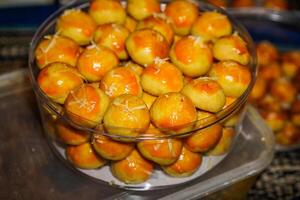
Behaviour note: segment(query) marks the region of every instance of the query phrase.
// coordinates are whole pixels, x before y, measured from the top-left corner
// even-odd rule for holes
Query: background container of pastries
[[[95,0],[87,4],[65,7],[47,20],[40,28],[33,40],[30,59],[30,71],[33,85],[39,101],[45,130],[58,142],[56,146],[75,167],[82,169],[100,169],[104,166],[108,167],[107,173],[111,173],[121,183],[133,185],[142,183],[154,177],[155,171],[164,172],[169,177],[188,177],[198,171],[205,172],[216,164],[227,154],[236,135],[236,130],[245,102],[254,83],[256,68],[253,44],[247,33],[222,10],[207,4],[188,0],[175,0],[163,5],[158,0],[129,0],[125,3],[117,0]],[[215,163],[203,164],[207,158],[215,158]]]

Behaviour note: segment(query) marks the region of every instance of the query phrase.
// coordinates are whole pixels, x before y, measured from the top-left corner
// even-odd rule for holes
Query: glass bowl
[[[29,74],[38,103],[42,119],[43,126],[45,131],[53,143],[55,148],[64,159],[67,159],[65,152],[66,145],[57,137],[57,124],[63,124],[69,126],[76,130],[86,133],[92,138],[98,135],[103,135],[115,140],[126,142],[137,142],[147,140],[153,140],[172,139],[177,138],[182,140],[200,130],[206,130],[216,124],[219,123],[234,129],[236,133],[231,136],[226,142],[226,147],[222,148],[221,152],[209,154],[205,154],[202,159],[201,167],[191,176],[183,178],[177,178],[171,177],[165,174],[160,170],[155,167],[154,172],[149,180],[140,184],[127,184],[120,181],[113,177],[108,166],[101,167],[100,169],[87,170],[83,169],[76,169],[83,173],[107,183],[115,186],[127,189],[140,190],[144,190],[169,187],[173,185],[186,182],[202,175],[219,163],[227,155],[239,132],[244,113],[244,109],[247,98],[254,84],[257,72],[256,63],[256,55],[253,41],[244,27],[222,9],[203,2],[196,2],[199,6],[200,11],[217,11],[226,15],[231,21],[234,31],[238,32],[240,37],[247,43],[247,47],[250,54],[250,61],[248,65],[251,73],[251,81],[246,90],[243,94],[227,107],[216,113],[214,117],[207,117],[184,126],[191,131],[183,132],[176,134],[163,134],[158,136],[152,133],[151,129],[146,132],[150,134],[143,134],[133,137],[128,136],[111,134],[106,131],[102,123],[93,128],[86,127],[76,123],[67,116],[64,107],[52,101],[40,88],[36,80],[39,70],[35,62],[35,49],[43,37],[47,35],[55,33],[55,24],[58,17],[67,9],[75,8],[85,10],[89,7],[89,2],[75,1],[74,3],[64,6],[49,17],[39,28],[35,34],[30,45],[29,58]],[[163,9],[168,1],[162,1],[161,8]],[[127,130],[126,128],[120,127],[113,127],[119,130]],[[73,114],[76,117],[80,117]]]

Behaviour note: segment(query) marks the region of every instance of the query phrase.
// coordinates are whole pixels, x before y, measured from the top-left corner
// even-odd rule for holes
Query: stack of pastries
[[[288,146],[298,144],[300,143],[300,101],[299,97],[300,85],[300,51],[292,50],[281,52],[271,42],[263,41],[257,44],[257,50],[259,69],[257,80],[251,93],[249,99],[258,109],[260,113],[266,122],[273,131],[275,135],[276,141],[278,144]]]
[[[176,177],[184,177],[192,175],[201,165],[203,156],[217,156],[227,153],[235,133],[233,128],[237,120],[237,115],[224,122],[212,123],[218,119],[217,114],[232,104],[246,92],[253,78],[249,65],[252,58],[249,52],[249,46],[241,35],[235,30],[227,15],[214,11],[200,12],[197,3],[189,0],[174,0],[162,7],[158,0],[129,0],[124,4],[117,0],[93,0],[87,10],[71,9],[67,10],[57,19],[55,34],[43,37],[35,49],[36,63],[40,70],[36,80],[40,88],[49,99],[62,107],[64,118],[56,118],[56,127],[57,137],[64,145],[67,158],[74,166],[85,169],[94,169],[109,164],[112,174],[121,181],[127,184],[137,184],[147,181],[151,176],[156,164],[167,174]],[[77,129],[64,121],[65,117],[81,129]],[[206,128],[201,128],[208,124],[213,124]]]

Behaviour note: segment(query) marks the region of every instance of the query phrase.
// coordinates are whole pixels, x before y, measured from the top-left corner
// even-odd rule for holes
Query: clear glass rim
[[[89,6],[89,2],[75,1],[70,4],[63,6],[46,19],[42,25],[36,31],[30,43],[28,63],[29,69],[29,76],[35,93],[39,101],[51,111],[55,115],[68,124],[75,128],[92,133],[98,133],[112,138],[131,141],[132,140],[159,139],[167,138],[184,137],[189,135],[196,131],[206,128],[227,118],[236,112],[241,107],[244,105],[254,85],[257,74],[257,60],[254,42],[246,29],[231,15],[223,9],[201,1],[197,2],[200,7],[200,11],[216,11],[225,14],[230,20],[233,26],[234,30],[238,32],[240,36],[246,41],[249,53],[250,53],[250,61],[248,65],[251,73],[251,81],[244,93],[232,103],[224,109],[216,113],[211,117],[207,117],[185,125],[180,125],[186,128],[193,125],[192,130],[181,133],[173,134],[163,134],[158,136],[150,134],[141,134],[137,136],[127,136],[111,134],[104,129],[100,129],[105,131],[99,131],[99,129],[92,128],[80,125],[74,122],[65,115],[60,111],[65,111],[64,107],[54,102],[42,91],[37,82],[34,71],[37,67],[35,63],[35,49],[40,40],[45,36],[47,32],[55,23],[57,18],[67,9],[74,8],[83,9]],[[126,130],[137,130],[121,127],[112,127],[114,128]],[[73,114],[71,114],[86,121],[88,120]],[[170,1],[161,1],[162,5]],[[102,121],[99,125],[104,127]],[[195,124],[201,124],[201,126],[195,126]]]

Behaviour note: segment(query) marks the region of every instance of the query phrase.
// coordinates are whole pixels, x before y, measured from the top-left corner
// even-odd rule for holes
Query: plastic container
[[[159,136],[159,139],[164,139],[178,137],[184,137],[191,134],[196,130],[204,129],[210,127],[216,123],[225,123],[235,117],[235,122],[228,126],[235,127],[236,133],[228,140],[228,144],[223,152],[220,153],[216,156],[203,156],[202,166],[192,176],[184,178],[173,178],[163,174],[161,170],[156,169],[149,180],[141,184],[134,185],[121,182],[114,178],[110,173],[108,166],[103,167],[98,170],[78,170],[78,172],[85,174],[92,178],[99,180],[101,182],[123,188],[135,190],[144,190],[165,188],[188,182],[201,176],[214,167],[225,158],[230,149],[231,145],[236,139],[242,129],[241,122],[245,113],[244,110],[244,106],[250,91],[254,84],[256,73],[256,57],[252,41],[247,32],[241,25],[229,16],[232,22],[234,28],[247,43],[251,57],[250,62],[248,65],[250,69],[252,78],[250,83],[245,93],[234,102],[224,109],[216,114],[216,118],[205,118],[196,122],[193,126],[193,131],[186,132],[179,134],[175,136],[166,134],[162,136]],[[53,34],[56,20],[66,9],[73,8],[87,9],[88,3],[75,2],[74,4],[68,5],[59,10],[47,19],[38,30],[33,38],[29,54],[29,64],[30,76],[34,91],[35,91],[39,105],[45,132],[50,135],[55,145],[55,149],[60,152],[61,156],[65,157],[64,147],[57,138],[57,124],[62,123],[76,129],[92,135],[99,134],[114,138],[119,140],[134,141],[149,140],[158,139],[158,137],[151,135],[143,135],[136,137],[130,137],[118,135],[116,136],[110,134],[105,131],[102,124],[98,125],[96,129],[93,129],[79,125],[70,120],[65,114],[66,112],[62,106],[51,101],[41,90],[36,82],[36,78],[39,71],[35,64],[34,55],[34,50],[41,39],[48,34]],[[222,13],[225,13],[225,11],[204,3],[200,1],[200,10],[216,10]],[[123,129],[125,128],[119,127],[117,127]]]
[[[287,12],[281,11],[268,10],[260,8],[254,8],[252,9],[229,9],[229,12],[246,27],[249,32],[256,43],[263,41],[268,41],[275,45],[279,50],[280,52],[284,52],[292,50],[300,50],[300,27],[299,23],[300,17],[300,12],[294,11]],[[276,150],[281,151],[287,151],[296,149],[300,148],[300,143],[296,144],[288,145],[284,145],[276,144]],[[297,97],[295,97],[299,99],[299,91]],[[298,132],[300,129],[298,126]]]
[[[3,187],[1,192],[3,199],[12,199],[16,198],[16,194],[11,191],[18,191],[18,196],[26,199],[30,198],[34,195],[34,199],[69,199],[80,200],[101,199],[105,200],[120,199],[130,200],[135,199],[141,199],[145,200],[156,199],[174,200],[209,199],[233,199],[232,195],[244,198],[247,194],[247,190],[255,179],[255,176],[265,169],[270,163],[273,157],[274,151],[274,139],[273,134],[263,121],[256,111],[252,107],[248,107],[242,125],[241,134],[237,137],[236,144],[232,149],[228,156],[221,163],[204,175],[188,183],[182,184],[176,187],[172,187],[165,190],[137,192],[139,191],[129,191],[115,188],[105,184],[100,184],[92,178],[80,172],[63,159],[53,145],[53,139],[46,140],[47,134],[43,134],[43,130],[41,126],[35,99],[28,79],[26,70],[22,69],[0,75],[0,94],[1,112],[8,114],[0,116],[0,120],[2,123],[2,136],[5,143],[2,147],[2,159],[6,167],[2,169],[1,173],[2,177],[0,181]],[[54,154],[55,152],[64,162],[60,162]],[[49,144],[53,151],[47,146]],[[66,163],[70,168],[66,167]]]

